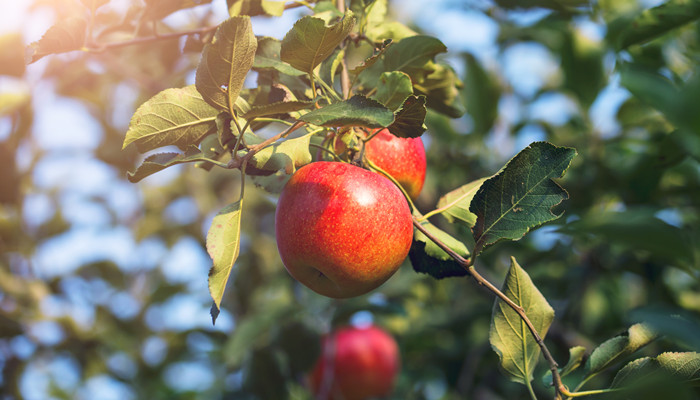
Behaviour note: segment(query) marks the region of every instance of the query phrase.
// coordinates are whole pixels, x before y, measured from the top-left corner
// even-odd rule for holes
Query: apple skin
[[[399,182],[413,200],[417,198],[423,187],[426,174],[426,156],[424,144],[420,138],[400,138],[392,134],[385,127],[365,144],[366,157],[372,162]]]
[[[318,400],[363,400],[371,398],[384,398],[389,396],[394,386],[394,382],[400,368],[400,357],[397,344],[393,337],[383,330],[374,326],[364,328],[348,327],[340,329],[323,338],[322,353],[309,378],[310,389]],[[332,368],[327,364],[332,361]],[[331,382],[323,382],[327,379]],[[323,375],[329,374],[328,378]]]
[[[283,189],[278,202],[275,216],[277,245],[282,260],[289,273],[300,282],[321,295],[336,298],[346,298],[364,294],[378,287],[393,275],[408,254],[413,235],[412,216],[407,202],[398,188],[386,177],[350,164],[338,162],[315,162],[306,165],[295,172]]]

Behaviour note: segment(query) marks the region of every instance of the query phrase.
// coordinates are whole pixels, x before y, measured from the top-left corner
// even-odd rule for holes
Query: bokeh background
[[[92,53],[75,52],[49,56],[0,78],[0,399],[308,399],[303,377],[318,353],[319,336],[338,323],[379,324],[396,336],[404,358],[395,399],[511,399],[525,396],[524,388],[502,377],[488,341],[492,296],[467,279],[436,280],[413,272],[408,261],[390,281],[372,294],[341,302],[325,299],[296,284],[286,273],[277,255],[274,237],[275,197],[255,187],[247,188],[241,254],[231,278],[216,325],[211,323],[207,274],[211,264],[203,243],[210,221],[219,209],[236,199],[240,178],[236,172],[175,166],[132,185],[125,176],[142,158],[131,148],[122,151],[123,138],[135,108],[161,90],[192,84],[200,53],[180,38]],[[556,320],[546,340],[556,359],[565,364],[571,345],[593,347],[638,321],[650,322],[665,334],[647,352],[700,350],[700,241],[698,234],[700,195],[700,128],[697,117],[700,28],[695,21],[700,12],[688,6],[684,23],[623,46],[619,38],[634,30],[625,21],[665,2],[622,0],[441,1],[392,0],[389,16],[420,32],[439,37],[449,48],[439,59],[452,67],[464,83],[459,96],[466,113],[456,120],[431,112],[427,120],[428,179],[417,205],[425,212],[432,209],[441,195],[472,180],[495,173],[511,157],[534,140],[575,147],[580,152],[561,184],[570,192],[563,217],[516,242],[499,244],[486,252],[478,266],[499,286],[513,254],[556,310]],[[36,41],[57,21],[86,13],[80,0],[0,1],[0,34],[5,52],[14,34],[26,44]],[[219,23],[227,18],[226,1],[218,1],[170,14],[158,26],[159,33],[175,32]],[[102,37],[112,40],[129,38],[141,1],[112,0],[100,9],[98,22],[120,26]],[[304,12],[303,6],[276,18],[253,17],[254,34],[281,38]],[[466,241],[470,233],[437,217],[434,222]],[[605,387],[613,375],[605,373],[589,385]],[[538,393],[547,394],[545,385],[535,384]]]

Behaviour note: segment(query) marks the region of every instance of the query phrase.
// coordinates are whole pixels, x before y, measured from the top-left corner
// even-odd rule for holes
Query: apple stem
[[[566,396],[573,395],[563,384],[558,369],[558,364],[554,359],[541,337],[521,306],[515,303],[500,290],[484,277],[475,269],[474,264],[476,253],[467,259],[458,254],[424,227],[419,219],[414,216],[413,221],[414,226],[422,233],[437,245],[465,269],[474,280],[480,285],[486,288],[515,311],[526,325],[540,348],[544,357],[549,364],[555,390],[554,399],[561,399],[560,393]]]

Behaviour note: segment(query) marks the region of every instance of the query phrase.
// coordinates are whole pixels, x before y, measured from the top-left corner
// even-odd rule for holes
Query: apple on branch
[[[374,164],[399,182],[413,200],[417,198],[422,189],[426,174],[426,156],[424,144],[421,138],[401,138],[394,135],[386,128],[381,130],[368,140],[365,145],[366,157]]]
[[[295,279],[320,294],[335,298],[346,298],[364,294],[378,287],[394,274],[407,255],[412,242],[413,232],[411,213],[407,202],[400,190],[386,177],[347,163],[322,161],[305,165],[292,176],[281,193],[276,210],[276,236],[279,253],[286,268]]]

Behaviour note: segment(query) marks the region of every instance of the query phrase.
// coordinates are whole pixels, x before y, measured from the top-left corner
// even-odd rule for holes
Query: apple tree
[[[26,383],[43,360],[62,360],[76,371],[75,384],[61,384],[60,374],[50,375],[45,392],[56,398],[86,397],[92,377],[104,377],[127,397],[293,399],[324,398],[309,387],[309,374],[320,359],[327,364],[334,353],[322,353],[321,336],[348,324],[374,323],[394,334],[401,353],[401,369],[390,398],[697,398],[700,375],[700,326],[698,210],[700,143],[696,112],[699,7],[692,2],[672,1],[651,7],[638,1],[539,0],[421,4],[421,10],[468,38],[470,26],[451,26],[448,13],[469,15],[498,28],[489,53],[450,49],[437,33],[439,24],[407,24],[395,18],[402,3],[377,0],[286,2],[265,0],[137,1],[120,8],[108,0],[65,0],[65,4],[37,1],[34,7],[64,14],[41,38],[25,47],[20,35],[0,36],[0,71],[13,85],[32,73],[63,97],[74,99],[101,126],[101,143],[87,152],[116,173],[110,178],[142,191],[139,206],[126,215],[105,191],[91,194],[108,212],[109,225],[128,227],[141,252],[134,271],[109,260],[86,261],[72,273],[41,276],[33,270],[42,244],[80,224],[64,216],[69,191],[44,195],[56,212],[39,224],[27,223],[29,187],[40,187],[31,175],[48,156],[31,140],[38,89],[0,92],[0,113],[8,119],[3,145],[0,305],[3,382],[7,398],[27,397]],[[185,241],[207,255],[208,273],[200,274],[193,288],[164,274],[173,258],[148,262],[149,244],[171,250]],[[210,306],[210,322],[180,330],[167,327],[161,305],[187,291]],[[52,302],[86,302],[95,317],[81,326],[70,313],[50,313]],[[203,385],[179,386],[172,364],[185,367],[195,362],[207,375]],[[257,26],[291,20],[279,37],[256,34]],[[39,332],[48,319],[61,338],[42,342]],[[154,362],[147,346],[164,348]],[[31,162],[19,163],[21,152],[34,154]],[[166,184],[149,184],[169,173]]]

